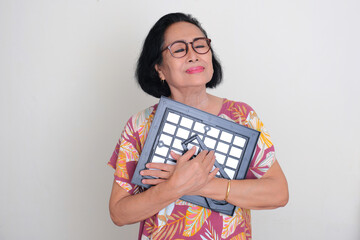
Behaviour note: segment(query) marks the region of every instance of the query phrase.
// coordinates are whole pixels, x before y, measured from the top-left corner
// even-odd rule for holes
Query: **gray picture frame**
[[[165,97],[161,97],[152,123],[135,170],[131,183],[150,189],[151,185],[143,184],[142,179],[151,177],[140,175],[140,171],[147,169],[145,165],[150,162],[161,162],[171,164],[176,164],[176,162],[170,155],[170,151],[174,151],[180,154],[182,154],[193,146],[197,147],[196,154],[205,149],[215,151],[216,161],[214,165],[220,169],[217,176],[223,178],[240,180],[245,178],[253,156],[260,134],[260,132],[250,128],[175,101]],[[182,196],[181,199],[228,215],[233,215],[235,210],[235,206],[229,203],[199,196]]]

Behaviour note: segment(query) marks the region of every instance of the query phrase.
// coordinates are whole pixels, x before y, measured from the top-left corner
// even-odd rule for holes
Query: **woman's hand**
[[[142,179],[143,184],[157,185],[165,181],[170,181],[173,187],[177,188],[184,195],[200,195],[201,188],[214,178],[218,170],[217,168],[210,172],[214,165],[215,159],[214,151],[202,151],[193,159],[189,160],[194,154],[197,148],[193,147],[182,156],[171,151],[171,156],[177,161],[177,165],[173,165],[161,163],[149,163],[145,166],[150,169],[156,169],[154,170],[143,170],[140,174],[144,176],[149,176],[156,177],[156,179]]]
[[[177,161],[173,173],[170,177],[168,182],[172,187],[178,191],[180,195],[201,195],[201,190],[207,183],[213,179],[218,171],[217,167],[211,172],[214,165],[215,159],[214,151],[210,151],[205,150],[199,153],[194,159],[189,159],[195,154],[196,148],[194,147],[181,156],[175,153],[171,153],[172,157]]]
[[[147,176],[156,177],[155,179],[144,179],[143,178],[142,183],[150,185],[158,185],[158,184],[163,182],[170,178],[175,168],[175,165],[173,165],[162,163],[147,163],[146,166],[149,170],[143,170],[139,173],[143,176]]]

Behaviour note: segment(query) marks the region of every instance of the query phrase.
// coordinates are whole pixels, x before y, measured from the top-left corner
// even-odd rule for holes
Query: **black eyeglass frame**
[[[196,53],[200,54],[204,54],[208,53],[211,49],[211,39],[204,37],[200,37],[198,38],[194,38],[192,42],[188,42],[181,40],[176,41],[172,43],[163,49],[161,52],[166,51],[164,50],[169,50],[170,54],[175,58],[181,58],[186,56],[189,50],[189,49],[188,45],[191,44],[192,48]],[[178,57],[174,56],[171,50],[171,47],[177,43],[184,43],[186,46],[186,54],[185,52],[184,56]],[[197,41],[198,40],[204,40],[202,39],[206,40],[207,44],[208,44],[209,48],[206,52],[202,53],[198,52],[194,47],[193,43]]]

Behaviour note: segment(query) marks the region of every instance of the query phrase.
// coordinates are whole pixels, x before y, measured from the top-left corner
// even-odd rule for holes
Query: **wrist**
[[[165,196],[169,197],[174,201],[175,201],[184,195],[182,190],[181,187],[177,186],[177,185],[170,177],[170,179],[160,184],[159,183],[159,188],[160,186],[162,191],[165,195]]]
[[[200,195],[204,197],[208,197],[219,201],[224,200],[225,196],[226,196],[228,181],[227,179],[219,178],[214,178],[200,190]]]
[[[204,186],[200,189],[198,190],[198,194],[196,195],[201,195],[199,196],[214,198],[218,191],[217,189],[218,189],[224,179],[218,178],[215,177]]]

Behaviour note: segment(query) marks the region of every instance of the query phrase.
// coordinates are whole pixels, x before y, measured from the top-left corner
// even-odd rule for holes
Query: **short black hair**
[[[154,66],[162,63],[162,52],[164,41],[164,34],[168,27],[173,24],[179,22],[187,22],[193,24],[199,28],[207,38],[207,33],[201,26],[197,19],[196,19],[189,14],[179,13],[170,13],[160,18],[154,25],[149,32],[144,42],[140,56],[138,60],[135,75],[140,86],[145,92],[157,98],[164,96],[169,97],[171,93],[168,85],[166,81],[162,82]],[[212,61],[214,72],[211,80],[206,85],[207,88],[215,88],[222,80],[222,69],[220,63],[215,54],[212,48]]]

